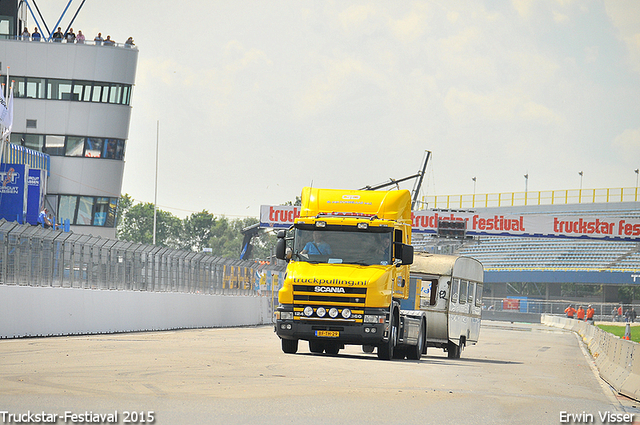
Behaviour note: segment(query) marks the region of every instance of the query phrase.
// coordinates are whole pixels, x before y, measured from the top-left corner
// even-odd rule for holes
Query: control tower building
[[[45,206],[55,215],[57,223],[64,223],[68,218],[71,231],[114,239],[116,234],[117,207],[121,192],[131,112],[132,89],[134,85],[139,50],[135,46],[118,43],[113,45],[86,40],[82,43],[69,40],[54,41],[52,37],[54,29],[49,30],[44,22],[35,18],[32,1],[8,0],[0,3],[0,82],[13,85],[14,98],[11,143],[48,154],[50,158],[50,172],[46,189]],[[27,16],[33,17],[28,29],[31,34],[37,26],[41,35],[39,39],[21,36],[27,24]],[[63,30],[72,26],[73,20]]]

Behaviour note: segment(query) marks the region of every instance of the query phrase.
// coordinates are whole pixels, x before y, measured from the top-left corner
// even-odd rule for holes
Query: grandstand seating
[[[456,250],[459,254],[473,257],[482,262],[486,268],[548,269],[619,270],[640,269],[640,243],[630,242],[536,238],[500,237],[483,237],[465,243]]]

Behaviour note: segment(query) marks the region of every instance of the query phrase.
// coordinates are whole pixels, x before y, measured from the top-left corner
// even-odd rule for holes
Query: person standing
[[[101,46],[104,40],[103,39],[101,35],[101,33],[97,33],[99,34],[94,38],[95,45],[97,46]]]
[[[21,35],[21,39],[24,41],[29,41],[30,39],[30,34],[27,28],[25,27]]]
[[[35,27],[32,36],[32,41],[40,42],[41,40],[41,36],[39,32],[37,27]]]
[[[85,37],[81,30],[79,30],[76,38],[76,42],[79,44],[84,44],[85,41]]]
[[[571,305],[569,305],[565,310],[564,312],[566,313],[567,317],[568,318],[573,319],[576,312],[575,308]]]
[[[617,310],[617,321],[622,321],[623,314],[623,310],[622,305],[620,305]]]
[[[76,37],[75,33],[73,32],[73,28],[70,28],[68,32],[66,33],[65,38],[67,43],[75,43]]]
[[[62,40],[64,37],[64,35],[61,30],[61,27],[58,27],[58,29],[53,35],[53,41],[56,42],[62,42]]]
[[[592,324],[594,323],[594,315],[595,311],[591,305],[589,305],[586,311],[586,322]]]
[[[585,317],[585,311],[582,306],[579,306],[579,307],[576,314],[577,319],[581,321],[584,321]]]

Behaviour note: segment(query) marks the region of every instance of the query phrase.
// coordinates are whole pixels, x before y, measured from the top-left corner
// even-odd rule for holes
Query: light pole
[[[636,174],[636,190],[638,187],[638,178],[640,171],[640,169],[635,169],[634,171]]]
[[[583,172],[584,171],[580,171],[578,174],[580,175],[580,190],[582,190],[583,173]]]
[[[472,204],[472,208],[476,207],[475,206],[475,202],[476,184],[476,176],[472,177],[473,185],[473,191]]]

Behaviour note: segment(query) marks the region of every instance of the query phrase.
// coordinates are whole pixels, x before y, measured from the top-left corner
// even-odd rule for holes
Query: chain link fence
[[[286,266],[217,257],[207,254],[101,238],[88,235],[64,232],[0,220],[0,284],[45,287],[55,287],[106,290],[120,290],[256,296],[272,296],[281,286]]]

